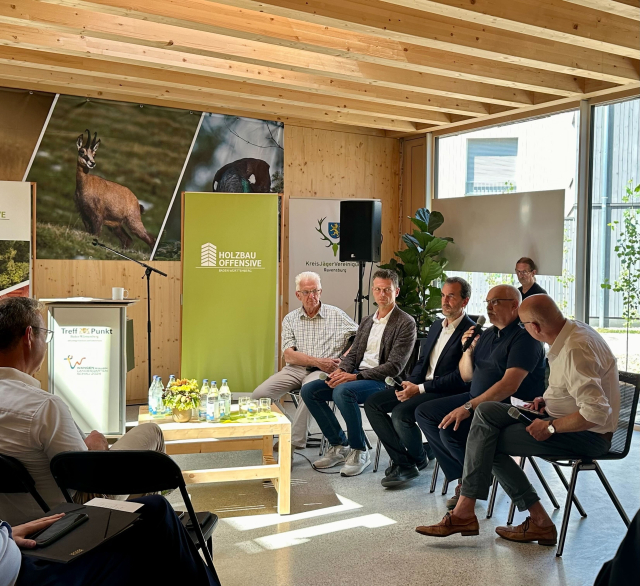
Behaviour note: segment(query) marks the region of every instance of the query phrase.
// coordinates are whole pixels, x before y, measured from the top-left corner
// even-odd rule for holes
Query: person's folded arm
[[[525,369],[514,367],[506,370],[502,379],[493,385],[483,393],[475,398],[471,399],[471,404],[474,409],[481,403],[489,401],[502,401],[515,393],[524,379],[529,373]]]
[[[347,373],[351,373],[356,369],[357,350],[360,346],[363,336],[365,335],[363,325],[365,324],[364,319],[357,331],[352,344],[347,354],[343,356],[338,368]],[[364,340],[365,346],[366,344],[366,340]]]
[[[368,380],[384,380],[387,376],[394,377],[402,373],[412,353],[417,335],[415,324],[411,321],[403,324],[399,329],[396,336],[392,342],[390,353],[385,363],[373,368],[362,371],[362,378]]]

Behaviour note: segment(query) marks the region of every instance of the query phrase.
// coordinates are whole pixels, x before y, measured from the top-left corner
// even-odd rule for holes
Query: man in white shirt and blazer
[[[479,405],[475,411],[467,441],[460,498],[454,510],[446,515],[440,523],[415,529],[421,534],[442,537],[454,534],[477,535],[480,529],[474,511],[476,499],[487,500],[492,472],[520,511],[528,510],[530,516],[519,526],[496,527],[496,533],[507,540],[522,542],[536,541],[543,545],[556,545],[557,531],[525,473],[511,456],[584,457],[597,458],[607,453],[619,419],[620,399],[618,372],[615,357],[602,337],[588,325],[564,317],[551,297],[539,293],[524,300],[519,309],[520,324],[534,339],[551,345],[548,354],[550,374],[548,387],[543,396],[536,398],[530,407],[545,415],[526,425],[508,415],[509,404],[486,402]]]

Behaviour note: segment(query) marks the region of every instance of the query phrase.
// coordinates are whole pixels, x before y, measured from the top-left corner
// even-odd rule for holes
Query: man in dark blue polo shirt
[[[493,326],[477,336],[467,351],[463,353],[458,367],[463,380],[472,382],[469,392],[427,402],[418,407],[415,413],[418,424],[427,438],[447,479],[462,479],[466,443],[474,408],[486,401],[509,401],[512,396],[524,401],[531,401],[544,391],[544,347],[518,325],[518,309],[521,302],[520,291],[509,285],[500,285],[490,290],[487,296],[487,314]],[[447,502],[448,508],[454,508],[461,488],[458,484],[455,496]],[[471,327],[462,338],[462,344],[475,332]]]

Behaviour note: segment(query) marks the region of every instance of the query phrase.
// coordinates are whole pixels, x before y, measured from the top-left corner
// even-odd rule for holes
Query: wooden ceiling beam
[[[388,64],[418,70],[423,66],[479,75],[492,68],[495,76],[506,81],[524,70],[526,75],[539,76],[538,70],[602,80],[622,84],[629,80],[636,81],[640,75],[635,63],[629,58],[547,42],[542,43],[521,35],[519,40],[496,35],[488,43],[487,33],[482,32],[482,43],[476,31],[464,32],[457,27],[455,37],[445,43],[439,41],[433,46],[387,38],[381,34],[376,35],[259,12],[257,2],[252,3],[254,10],[201,0],[180,0],[172,2],[159,2],[155,0],[137,0],[134,6],[129,0],[43,0],[47,3],[54,3],[96,13],[127,17],[199,31],[213,33],[380,64]]]
[[[8,87],[15,87],[16,82],[27,88],[43,85],[50,89],[44,90],[67,94],[84,95],[88,92],[97,97],[103,98],[112,93],[134,97],[144,102],[145,99],[166,100],[181,104],[187,109],[195,107],[210,111],[221,107],[228,109],[236,108],[254,115],[287,116],[292,110],[287,104],[208,93],[198,93],[191,90],[177,89],[162,89],[157,86],[133,81],[116,80],[90,75],[66,74],[44,69],[40,70],[20,66],[4,65],[0,71],[0,85],[7,85],[7,82],[15,82]],[[298,118],[332,122],[342,124],[409,132],[415,131],[415,125],[408,121],[343,112],[297,106],[294,110]]]
[[[348,99],[293,90],[284,90],[267,86],[213,78],[201,75],[180,73],[124,64],[120,64],[115,70],[108,62],[79,58],[71,59],[36,51],[31,51],[0,46],[0,64],[47,70],[65,74],[92,75],[113,80],[134,81],[166,88],[182,89],[205,94],[211,92],[218,95],[276,101],[280,103],[295,106],[317,107],[387,118],[432,124],[448,123],[454,120],[450,115],[441,112],[410,108],[406,106],[398,107],[366,101]]]
[[[404,7],[439,16],[453,18],[540,38],[607,52],[636,59],[640,57],[640,32],[635,22],[622,17],[583,6],[579,10],[563,0],[490,0],[391,0],[379,0],[384,4],[394,7]]]
[[[401,75],[419,81],[421,74],[433,75],[567,97],[581,91],[581,80],[575,76],[509,64],[497,64],[490,60],[453,55],[440,51],[430,56],[416,57],[417,63],[406,59],[396,60],[355,53],[348,57],[270,44],[253,40],[240,39],[220,34],[186,29],[176,26],[127,18],[118,15],[102,14],[97,18],[93,12],[28,0],[0,0],[0,21],[47,28],[55,33],[79,34],[85,37],[132,43],[202,56],[226,58],[256,65],[272,66],[321,75],[339,76],[344,79],[396,79]]]
[[[213,74],[228,79],[237,79],[270,84],[286,84],[311,87],[332,85],[333,76],[312,75],[308,73],[270,67],[256,66],[246,63],[139,45],[64,33],[56,33],[40,28],[0,23],[0,45],[13,46],[62,54],[88,57],[105,60],[115,63],[125,63],[154,66],[174,70]],[[346,80],[406,91],[415,91],[515,107],[551,100],[552,96],[515,89],[416,73],[397,71],[377,77],[360,72],[360,76]]]
[[[640,21],[640,0],[564,0],[567,2],[616,15],[625,18]]]

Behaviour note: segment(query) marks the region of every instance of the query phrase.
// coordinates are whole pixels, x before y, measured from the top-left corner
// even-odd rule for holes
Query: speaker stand
[[[368,295],[363,295],[363,281],[365,272],[366,262],[362,261],[359,261],[359,281],[358,292],[355,300],[356,308],[356,321],[359,325],[361,323],[363,315],[363,301],[369,299]]]

